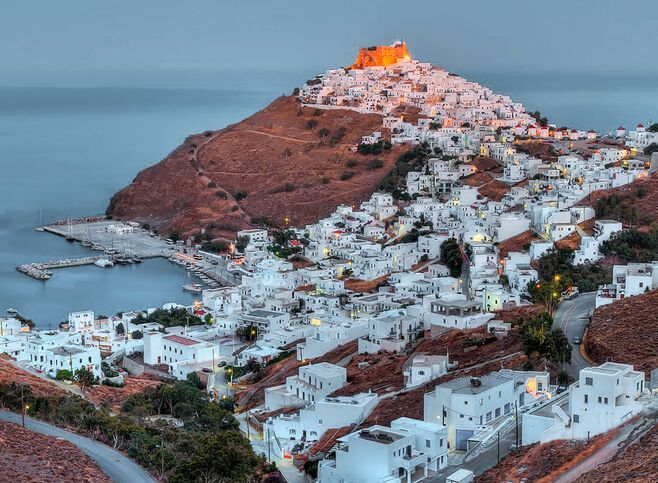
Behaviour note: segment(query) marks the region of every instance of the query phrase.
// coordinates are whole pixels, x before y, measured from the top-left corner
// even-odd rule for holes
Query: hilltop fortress
[[[354,63],[348,69],[362,69],[368,67],[386,67],[396,63],[401,60],[412,60],[405,43],[397,41],[390,46],[373,46],[365,48],[361,48]]]

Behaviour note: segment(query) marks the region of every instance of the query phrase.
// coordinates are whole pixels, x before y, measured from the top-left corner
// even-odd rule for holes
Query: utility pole
[[[515,401],[515,439],[516,449],[518,449],[519,444],[518,425],[518,408],[517,401]]]
[[[270,431],[268,427],[267,432],[267,439],[268,457],[268,462],[271,462],[271,458],[270,439]]]
[[[500,429],[497,433],[497,461],[499,464],[500,460]]]
[[[26,411],[29,407],[29,405],[25,405],[24,400],[24,389],[25,385],[21,385],[21,412],[22,428],[25,429],[25,417]]]
[[[249,419],[249,410],[247,410],[246,415],[247,436],[247,437],[249,441],[251,440],[250,436]]]

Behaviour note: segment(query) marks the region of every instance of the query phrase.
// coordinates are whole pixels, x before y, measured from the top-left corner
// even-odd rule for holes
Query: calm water
[[[0,88],[0,316],[7,307],[15,307],[44,327],[62,320],[70,311],[91,308],[99,313],[112,314],[120,310],[158,306],[166,302],[183,302],[191,300],[192,296],[182,291],[181,286],[187,279],[185,270],[162,259],[149,260],[139,266],[123,266],[106,269],[90,266],[56,271],[51,279],[44,282],[34,280],[14,271],[18,264],[60,257],[81,256],[89,252],[84,248],[55,236],[34,231],[41,218],[45,221],[66,217],[102,213],[113,193],[130,182],[137,172],[164,157],[190,133],[223,126],[239,119],[259,108],[277,93],[258,91],[159,89],[86,89]]]
[[[138,266],[123,266],[105,270],[92,266],[57,271],[49,281],[39,282],[17,273],[14,268],[20,263],[83,255],[87,250],[55,236],[33,231],[40,221],[102,213],[111,195],[131,181],[138,171],[163,158],[190,133],[219,128],[236,121],[264,106],[284,89],[288,90],[308,73],[290,73],[268,83],[267,76],[234,77],[217,84],[223,89],[201,89],[195,86],[213,84],[197,81],[182,84],[187,88],[148,88],[132,87],[110,88],[0,88],[0,314],[8,307],[16,307],[44,328],[61,320],[71,311],[90,308],[100,313],[111,314],[120,310],[158,306],[166,302],[186,302],[193,298],[180,289],[187,279],[185,271],[161,259],[150,260]],[[589,79],[558,76],[510,76],[463,73],[526,104],[527,108],[540,110],[555,123],[606,131],[620,124],[630,126],[658,117],[658,84],[655,79]]]

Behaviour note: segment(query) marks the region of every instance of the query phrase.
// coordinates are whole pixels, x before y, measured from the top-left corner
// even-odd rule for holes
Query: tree
[[[202,389],[203,385],[197,373],[195,372],[189,372],[187,376],[186,380],[189,384],[198,389]]]
[[[658,132],[658,123],[652,123],[647,129],[648,132]]]
[[[61,369],[57,371],[55,378],[57,380],[72,380],[73,376],[73,375],[70,370],[63,369]]]
[[[286,159],[292,155],[292,151],[288,148],[285,148],[283,152],[282,153],[282,157]]]
[[[318,133],[319,137],[321,138],[325,138],[329,135],[330,131],[329,129],[325,128],[321,128]]]
[[[463,259],[460,248],[457,242],[453,237],[444,241],[441,246],[441,261],[449,268],[451,276],[457,278],[461,276]]]
[[[649,156],[653,154],[654,152],[658,152],[658,143],[652,143],[650,144],[644,148],[644,154]]]
[[[318,122],[317,120],[311,119],[307,121],[306,125],[307,129],[312,130],[317,126]]]
[[[75,380],[80,386],[83,390],[87,387],[89,387],[93,385],[98,384],[98,378],[90,371],[86,367],[82,367],[75,371]]]
[[[230,411],[216,403],[208,403],[202,410],[199,416],[199,426],[201,430],[211,432],[216,432],[224,430],[239,430],[239,424],[233,415],[232,411]],[[219,401],[233,401],[228,398]]]
[[[558,373],[557,378],[558,384],[563,385],[565,385],[569,383],[569,376],[567,372],[563,369]]]
[[[253,472],[253,468],[259,466],[260,460],[253,452],[248,441],[239,433],[235,431],[221,431],[215,433],[207,434],[200,437],[190,455],[186,458],[180,461],[176,470],[169,480],[173,483],[196,482],[246,481]]]
[[[115,329],[117,335],[124,335],[125,333],[125,329],[123,323],[118,323]]]
[[[569,343],[567,338],[563,332],[559,329],[553,329],[548,335],[545,342],[544,353],[548,360],[557,364],[571,363],[572,355],[572,347]]]
[[[143,338],[143,334],[142,331],[138,330],[136,330],[132,332],[131,337],[134,339],[138,340]]]
[[[248,246],[250,239],[248,236],[244,235],[237,238],[235,244],[235,248],[238,252],[243,253],[247,246]]]

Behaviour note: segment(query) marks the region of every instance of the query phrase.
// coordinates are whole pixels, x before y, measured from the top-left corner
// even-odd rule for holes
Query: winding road
[[[70,442],[95,461],[103,472],[114,481],[118,482],[143,483],[155,483],[154,479],[141,467],[124,455],[108,446],[93,440],[64,430],[26,416],[25,421],[26,427],[32,431],[45,435],[63,439]],[[0,420],[14,423],[21,424],[21,415],[6,411],[0,411]]]
[[[575,336],[582,339],[589,320],[589,313],[595,306],[596,292],[584,293],[570,300],[565,300],[559,305],[554,317],[553,326],[554,329],[561,329],[565,334],[572,348],[572,363],[565,365],[565,371],[577,381],[579,378],[580,370],[592,365],[580,354],[580,346],[572,343]]]

